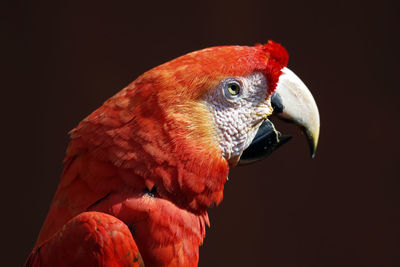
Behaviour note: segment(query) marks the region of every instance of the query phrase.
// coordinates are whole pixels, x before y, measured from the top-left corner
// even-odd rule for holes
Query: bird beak
[[[318,108],[311,93],[302,81],[289,69],[284,67],[274,94],[271,98],[271,104],[274,110],[273,114],[284,121],[296,124],[302,129],[307,137],[311,154],[311,158],[315,156],[319,135],[320,124]],[[266,157],[279,147],[288,141],[292,137],[282,134],[276,130],[273,124],[267,119],[262,124],[252,142],[242,155],[239,162],[240,165],[251,163]]]

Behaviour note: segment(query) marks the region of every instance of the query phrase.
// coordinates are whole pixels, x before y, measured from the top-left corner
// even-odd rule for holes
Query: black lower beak
[[[243,165],[255,162],[270,155],[272,152],[291,139],[291,136],[281,134],[280,132],[276,130],[273,124],[269,120],[265,120],[259,128],[257,133],[252,142],[249,146],[243,153],[239,161],[239,165]]]

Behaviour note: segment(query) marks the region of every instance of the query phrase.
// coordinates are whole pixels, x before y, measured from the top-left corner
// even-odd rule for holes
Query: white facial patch
[[[261,73],[255,73],[245,77],[233,77],[225,79],[218,85],[216,89],[209,92],[205,98],[206,103],[209,108],[213,118],[217,133],[218,142],[222,150],[222,156],[227,159],[230,163],[236,164],[244,150],[248,147],[255,136],[259,127],[264,119],[271,114],[273,110],[270,101],[270,96],[268,96],[268,86],[265,76]]]

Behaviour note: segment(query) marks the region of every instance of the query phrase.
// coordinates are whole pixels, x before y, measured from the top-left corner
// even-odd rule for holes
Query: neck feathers
[[[212,136],[211,120],[208,116],[206,109],[201,103],[187,102],[170,107],[155,90],[154,84],[144,83],[139,84],[133,83],[110,99],[101,107],[84,119],[71,133],[72,139],[67,151],[66,160],[84,154],[88,154],[96,160],[104,162],[109,162],[119,169],[132,174],[132,179],[142,179],[147,188],[142,188],[151,191],[156,191],[159,197],[169,200],[180,207],[196,213],[204,213],[207,207],[222,200],[224,184],[228,173],[228,166]],[[128,181],[129,177],[123,178]]]

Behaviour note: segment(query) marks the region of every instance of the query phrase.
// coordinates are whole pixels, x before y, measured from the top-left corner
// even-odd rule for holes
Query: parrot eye
[[[231,81],[226,84],[226,90],[230,95],[235,96],[239,95],[239,94],[241,90],[241,86],[239,82],[235,81]]]

